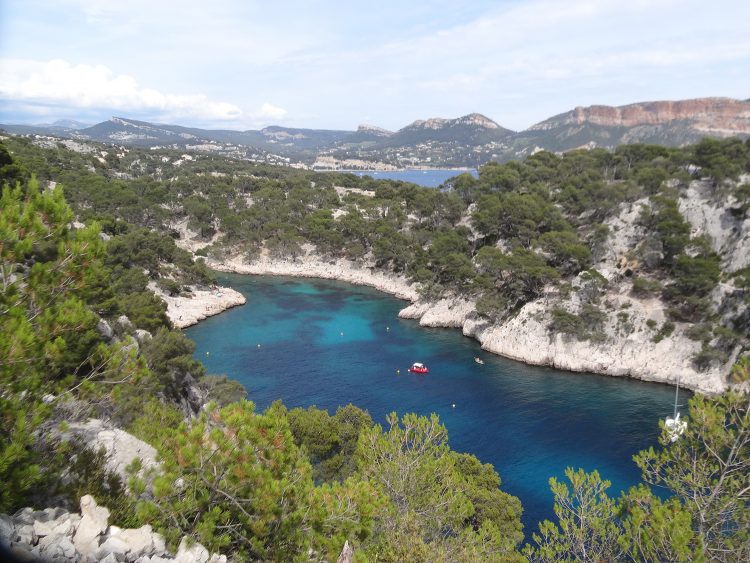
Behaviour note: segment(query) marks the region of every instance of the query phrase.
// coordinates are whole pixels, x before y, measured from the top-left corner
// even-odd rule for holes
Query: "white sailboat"
[[[678,376],[676,387],[673,417],[666,417],[664,426],[671,442],[676,442],[685,431],[687,428],[687,421],[683,420],[680,420],[680,414],[677,409],[678,409],[679,378]]]

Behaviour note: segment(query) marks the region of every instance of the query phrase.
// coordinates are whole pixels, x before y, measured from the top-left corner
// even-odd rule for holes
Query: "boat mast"
[[[680,380],[679,373],[678,375],[676,385],[675,397],[674,410],[673,418],[677,419],[676,418],[677,416],[678,400],[679,386]]]

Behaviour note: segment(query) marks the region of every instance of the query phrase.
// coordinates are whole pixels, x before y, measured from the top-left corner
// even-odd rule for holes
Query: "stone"
[[[34,510],[29,507],[25,507],[16,512],[12,517],[16,525],[21,524],[33,525],[36,518],[34,516]]]
[[[152,533],[153,549],[153,554],[162,554],[166,552],[166,544],[165,540],[161,534],[157,533]]]
[[[134,332],[134,336],[137,342],[142,345],[147,341],[152,339],[152,335],[149,331],[142,329],[136,329]]]
[[[15,536],[14,541],[25,544],[32,545],[36,543],[37,538],[34,533],[34,529],[32,524],[23,524],[19,526],[17,525],[15,529]]]
[[[141,468],[140,477],[149,472],[159,469],[159,464],[156,460],[157,452],[151,445],[120,429],[109,426],[99,419],[90,419],[85,423],[71,423],[68,430],[70,434],[80,437],[86,446],[96,451],[104,447],[106,454],[106,465],[108,470],[114,471],[126,484],[130,476],[126,469],[136,457],[140,459]]]
[[[119,556],[123,556],[130,551],[130,547],[127,542],[123,540],[118,536],[114,537],[109,537],[101,543],[95,553],[95,559],[100,560],[110,554],[117,555],[119,560],[124,559]]]
[[[151,525],[145,525],[137,529],[125,529],[120,532],[117,538],[125,542],[129,547],[129,554],[133,557],[139,557],[143,555],[150,555],[154,549],[154,544]]]
[[[103,557],[103,558],[99,559],[99,563],[118,563],[118,559],[114,553],[110,553]]]
[[[102,337],[107,340],[111,340],[114,336],[114,330],[106,320],[100,319],[97,325],[97,330]]]
[[[227,559],[226,555],[222,555],[214,553],[211,556],[208,563],[227,563]]]
[[[104,507],[99,507],[91,495],[86,495],[81,498],[80,504],[82,516],[74,537],[74,543],[76,547],[82,554],[87,555],[91,554],[98,548],[99,544],[98,537],[106,531],[108,526],[109,510]]]
[[[56,525],[55,521],[46,522],[40,521],[35,521],[33,525],[33,530],[34,534],[38,537],[42,537],[50,535],[54,533],[53,531]]]
[[[191,541],[188,536],[184,536],[181,541],[175,558],[175,561],[179,563],[207,563],[209,559],[209,553],[207,549],[199,543]]]
[[[52,560],[56,559],[71,560],[76,556],[76,549],[69,536],[58,534],[52,534],[41,539],[39,543],[40,553],[46,560]]]
[[[117,322],[125,331],[130,332],[135,328],[129,318],[125,315],[120,315],[122,316],[118,317]]]
[[[15,527],[12,520],[9,516],[2,514],[0,517],[0,545],[7,547],[9,546],[15,534]]]

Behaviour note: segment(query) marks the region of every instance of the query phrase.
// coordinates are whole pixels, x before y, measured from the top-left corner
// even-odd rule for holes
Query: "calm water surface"
[[[351,403],[368,410],[377,422],[383,423],[388,412],[437,413],[448,428],[451,448],[476,455],[481,461],[492,463],[501,476],[504,490],[522,499],[527,539],[539,520],[553,517],[549,476],[561,477],[566,466],[596,469],[614,484],[609,492],[614,495],[638,481],[639,472],[630,458],[638,451],[656,443],[659,418],[671,413],[674,388],[631,380],[565,372],[521,364],[483,352],[477,342],[452,329],[424,329],[415,321],[397,319],[397,314],[404,302],[369,288],[328,281],[302,281],[294,278],[223,275],[220,282],[241,291],[247,298],[247,304],[203,321],[185,332],[197,343],[196,356],[206,364],[209,373],[225,374],[243,383],[260,411],[279,398],[289,407],[315,405],[333,412],[340,405]],[[428,376],[415,376],[406,371],[413,361],[425,362],[431,370]],[[474,356],[483,357],[484,365],[475,364]]]
[[[413,169],[390,171],[355,171],[351,173],[361,177],[366,176],[381,180],[383,179],[400,180],[405,181],[428,187],[437,187],[450,178],[467,172],[476,177],[479,175],[475,169],[464,170],[452,169],[431,169],[427,170]]]

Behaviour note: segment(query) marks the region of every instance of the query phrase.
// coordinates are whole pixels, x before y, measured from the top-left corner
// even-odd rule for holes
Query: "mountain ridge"
[[[523,157],[539,150],[562,152],[579,148],[613,148],[618,145],[638,142],[671,146],[680,146],[697,141],[702,137],[750,136],[750,102],[726,97],[707,97],[672,101],[667,100],[640,102],[619,106],[595,105],[579,106],[541,121],[522,131],[507,129],[483,114],[472,113],[452,119],[436,117],[416,120],[396,131],[390,131],[374,125],[360,125],[355,131],[297,128],[272,125],[259,130],[204,129],[168,124],[161,124],[114,116],[109,120],[84,128],[55,125],[0,125],[10,133],[39,134],[139,146],[179,146],[232,152],[241,157],[257,151],[279,155],[288,161],[309,165],[322,156],[340,160],[354,159],[400,167],[419,165],[446,166],[476,166],[491,160],[505,161]]]

